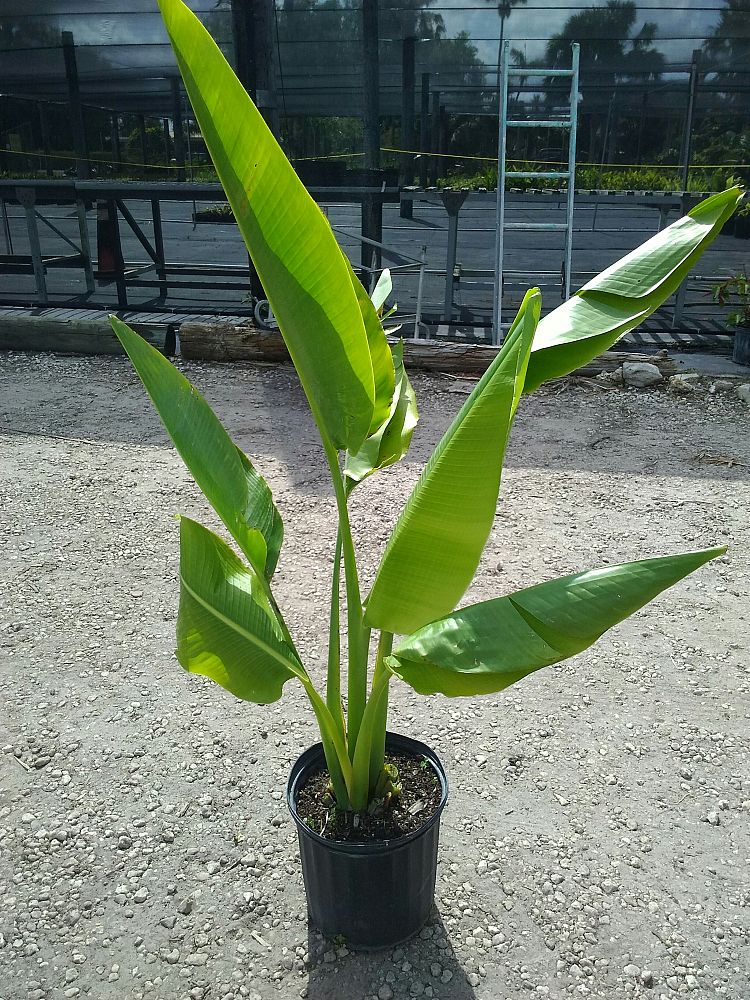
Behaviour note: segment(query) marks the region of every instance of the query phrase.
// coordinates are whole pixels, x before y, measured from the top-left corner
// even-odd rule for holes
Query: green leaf
[[[285,682],[295,676],[305,684],[308,679],[305,671],[284,639],[282,628],[267,597],[265,587],[254,572],[246,567],[221,538],[191,519],[182,517],[180,532],[180,601],[177,625],[177,659],[186,670],[211,678],[238,698],[261,704],[279,700]]]
[[[374,404],[372,422],[367,434],[371,434],[379,428],[388,417],[394,395],[395,383],[394,363],[388,342],[379,317],[371,300],[348,260],[342,252],[359,306],[366,334],[372,364],[374,383]]]
[[[302,184],[260,114],[208,32],[182,0],[158,0],[185,85],[210,154],[320,428],[337,449],[358,449],[372,423],[374,392],[372,366],[362,319],[340,249],[327,221]]]
[[[396,463],[406,454],[419,416],[414,392],[405,370],[403,362],[403,340],[392,347],[392,362],[396,375],[396,385],[389,413],[379,429],[367,438],[356,455],[347,454],[344,472],[347,490],[350,494],[353,487],[375,471]]]
[[[283,524],[267,484],[245,455],[233,442],[204,398],[171,363],[122,321],[112,316],[109,321],[135,368],[180,455],[202,491],[256,571],[270,579],[276,566],[283,538]]]
[[[743,197],[743,192],[735,187],[710,197],[697,205],[690,213],[662,231],[601,273],[560,306],[540,321],[533,345],[523,392],[531,392],[547,380],[563,376],[587,363],[648,317],[676,291],[694,264],[716,237]]]
[[[538,288],[527,293],[502,349],[475,388],[435,450],[409,498],[389,540],[366,605],[366,624],[394,633],[409,633],[453,609],[473,577],[495,516],[504,452],[525,376],[530,347],[539,318],[541,297]]]
[[[392,288],[392,280],[390,270],[386,268],[382,271],[380,276],[372,293],[371,297],[374,308],[379,313],[383,307],[387,298],[391,294]]]
[[[696,552],[602,567],[530,587],[514,594],[467,607],[421,629],[399,645],[386,663],[389,669],[421,694],[441,693],[453,697],[498,692],[531,673],[585,650],[610,628],[625,619],[669,587],[727,549],[721,547]]]

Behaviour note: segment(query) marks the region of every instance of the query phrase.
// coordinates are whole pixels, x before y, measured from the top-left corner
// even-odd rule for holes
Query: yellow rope
[[[86,155],[76,156],[53,152],[43,153],[5,149],[0,149],[0,155],[8,154],[27,157],[36,157],[42,159],[55,159],[76,162],[80,160],[90,163],[99,163],[114,166],[125,166],[131,168],[143,168],[163,170],[187,170],[191,169],[191,164],[177,165],[172,165],[145,163],[138,161],[118,161],[111,159],[102,159]],[[311,157],[292,158],[292,162],[301,162],[365,156],[363,152],[353,152]]]
[[[42,159],[60,159],[74,162],[81,160],[91,163],[99,163],[114,166],[126,166],[130,168],[144,168],[163,170],[190,170],[190,164],[180,165],[171,165],[144,163],[136,161],[118,161],[87,156],[73,156],[52,152],[48,153],[27,152],[2,148],[0,155],[32,156]],[[454,160],[469,160],[483,162],[497,162],[497,157],[489,156],[485,157],[466,154],[440,153],[390,147],[380,147],[381,151],[398,154],[448,158]],[[682,170],[683,166],[679,164],[670,165],[660,164],[612,164],[584,161],[577,161],[576,167],[597,167],[602,170],[633,169]],[[292,162],[314,162],[325,160],[362,157],[364,152],[351,152],[317,156],[292,158]],[[724,168],[741,169],[750,169],[749,163],[718,163],[716,164],[691,164],[690,171]],[[568,160],[544,160],[531,158],[506,158],[506,163],[522,163],[552,165],[567,165]]]
[[[429,152],[391,147],[380,147],[381,151],[418,156],[434,156],[459,160],[472,160],[484,162],[497,162],[497,156],[489,156],[485,157],[464,154],[442,153]],[[658,164],[603,164],[599,162],[577,161],[575,166],[594,166],[603,169],[635,168],[642,169],[680,170],[684,167],[679,164],[672,165]],[[568,160],[544,160],[531,157],[525,158],[506,158],[507,163],[524,163],[554,165],[567,165]],[[703,169],[732,168],[749,168],[750,164],[742,163],[723,163],[719,164],[691,164],[690,170]]]

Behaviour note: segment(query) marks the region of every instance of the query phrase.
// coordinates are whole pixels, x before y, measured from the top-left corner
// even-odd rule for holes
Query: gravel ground
[[[512,439],[497,523],[469,598],[475,600],[599,563],[727,542],[731,550],[576,659],[532,676],[502,695],[480,700],[423,699],[396,684],[390,725],[433,744],[448,768],[452,787],[444,819],[434,918],[414,942],[385,954],[360,956],[308,929],[293,826],[282,795],[290,763],[317,737],[302,695],[289,683],[283,701],[267,708],[243,704],[202,678],[181,673],[172,655],[177,598],[177,510],[215,525],[124,359],[0,356],[0,732],[0,1000],[90,998],[383,1000],[422,997],[456,1000],[584,996],[602,998],[749,998],[750,952],[747,929],[750,789],[747,746],[750,451],[747,408],[733,395],[550,386],[524,403]],[[269,480],[288,529],[274,588],[314,676],[320,677],[334,511],[316,435],[292,372],[284,369],[183,364]],[[374,544],[362,561],[367,580],[410,483],[462,399],[462,383],[416,378],[423,417],[408,461],[362,487],[353,500],[355,529]]]

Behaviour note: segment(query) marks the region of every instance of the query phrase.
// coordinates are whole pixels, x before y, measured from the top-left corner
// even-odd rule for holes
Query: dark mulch
[[[390,840],[404,836],[417,830],[433,816],[439,805],[441,796],[440,782],[431,764],[424,759],[397,754],[386,754],[386,762],[397,767],[402,788],[399,796],[392,799],[387,806],[379,805],[372,811],[349,812],[338,809],[331,793],[328,769],[315,772],[298,791],[296,805],[299,816],[313,830],[325,838],[336,841],[365,842]]]

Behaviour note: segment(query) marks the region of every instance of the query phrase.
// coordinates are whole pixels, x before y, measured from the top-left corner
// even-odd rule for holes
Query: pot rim
[[[439,821],[448,798],[448,777],[438,755],[431,747],[410,737],[388,731],[386,735],[386,748],[404,750],[429,761],[440,782],[441,788],[440,802],[431,817],[416,830],[400,837],[388,840],[357,842],[331,840],[321,836],[304,823],[297,811],[295,799],[297,790],[313,768],[325,763],[322,741],[315,743],[301,754],[292,767],[287,784],[287,805],[299,832],[330,850],[351,855],[373,855],[396,850],[423,836]]]

